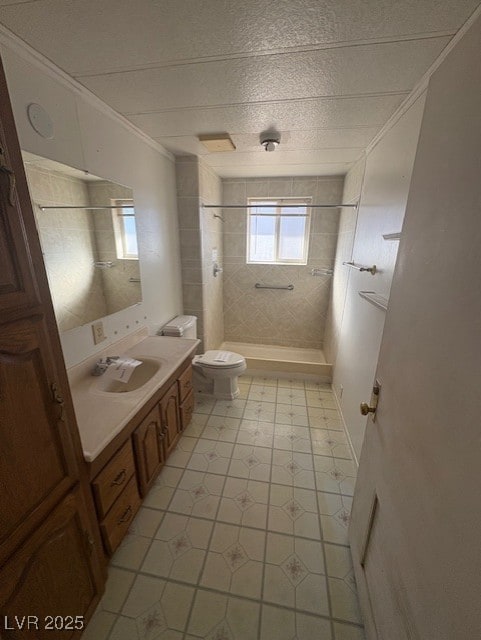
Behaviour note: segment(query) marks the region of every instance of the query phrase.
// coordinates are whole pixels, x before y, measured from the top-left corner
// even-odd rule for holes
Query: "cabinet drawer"
[[[100,524],[100,527],[106,549],[109,554],[113,554],[121,542],[127,532],[134,517],[140,506],[141,502],[138,491],[135,477],[132,477],[121,494],[115,502],[107,515]]]
[[[195,403],[194,394],[192,390],[190,392],[180,406],[181,426],[182,431],[189,425],[191,421]]]
[[[104,518],[111,506],[123,490],[134,473],[135,469],[132,447],[130,438],[107,464],[92,482],[92,487],[95,498],[98,513],[100,519]]]
[[[192,366],[189,366],[180,376],[178,380],[179,395],[179,399],[182,404],[185,397],[189,394],[192,389]]]

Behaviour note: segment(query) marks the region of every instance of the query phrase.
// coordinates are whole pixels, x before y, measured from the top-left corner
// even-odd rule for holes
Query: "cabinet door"
[[[178,397],[178,386],[176,381],[171,387],[167,393],[163,397],[160,403],[162,426],[165,437],[166,454],[168,454],[175,445],[179,436],[180,432],[179,404]]]
[[[69,622],[68,616],[89,616],[96,603],[99,584],[102,580],[94,560],[93,539],[81,494],[77,489],[66,496],[37,530],[18,550],[2,568],[2,579],[0,583],[1,634],[6,638],[47,640],[58,638],[67,639],[80,637],[80,632],[72,621],[71,629],[61,630],[47,629],[49,616],[60,616],[57,624]],[[20,622],[27,615],[37,616],[39,621],[39,631],[2,631],[6,627],[16,627],[15,615]]]
[[[79,476],[71,434],[62,402],[61,390],[51,386],[56,384],[56,376],[49,350],[49,338],[41,318],[31,317],[1,326],[0,335],[0,448],[2,456],[0,467],[0,501],[2,512],[0,520],[0,562],[20,543],[20,541],[41,522],[46,515],[77,480]]]
[[[161,426],[161,419],[158,405],[156,406],[142,422],[133,434],[133,438],[139,481],[139,485],[141,496],[144,497],[160,471],[164,463],[165,458],[163,445],[164,433]]]
[[[32,307],[40,302],[40,298],[35,275],[36,268],[34,262],[41,257],[33,216],[23,216],[24,206],[29,210],[31,206],[22,162],[16,137],[15,127],[9,126],[14,121],[8,100],[2,100],[0,119],[0,313],[15,312],[22,308]],[[2,70],[0,65],[0,90],[2,96],[8,96]]]

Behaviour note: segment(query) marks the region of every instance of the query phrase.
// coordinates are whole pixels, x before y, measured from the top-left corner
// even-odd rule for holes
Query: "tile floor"
[[[241,396],[233,401],[215,401],[204,397],[197,399],[195,415],[151,490],[122,545],[112,560],[105,594],[83,638],[87,640],[294,640],[364,640],[347,537],[347,531],[356,470],[329,385],[297,380],[243,377],[240,382]]]

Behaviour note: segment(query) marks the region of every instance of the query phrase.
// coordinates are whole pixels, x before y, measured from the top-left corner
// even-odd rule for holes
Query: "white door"
[[[479,19],[432,76],[427,98],[376,376],[382,384],[375,421],[369,419],[361,460],[349,534],[368,639],[373,640],[473,640],[481,635],[481,23]]]

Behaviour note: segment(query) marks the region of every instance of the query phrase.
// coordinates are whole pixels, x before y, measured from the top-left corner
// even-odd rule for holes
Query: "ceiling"
[[[0,22],[153,138],[176,155],[194,154],[200,156],[222,177],[344,174],[398,107],[478,5],[478,0],[241,0],[133,0],[0,0]],[[210,153],[197,141],[197,135],[229,132],[237,148],[234,152]],[[274,153],[265,153],[258,140],[262,131],[278,131],[282,142]]]

